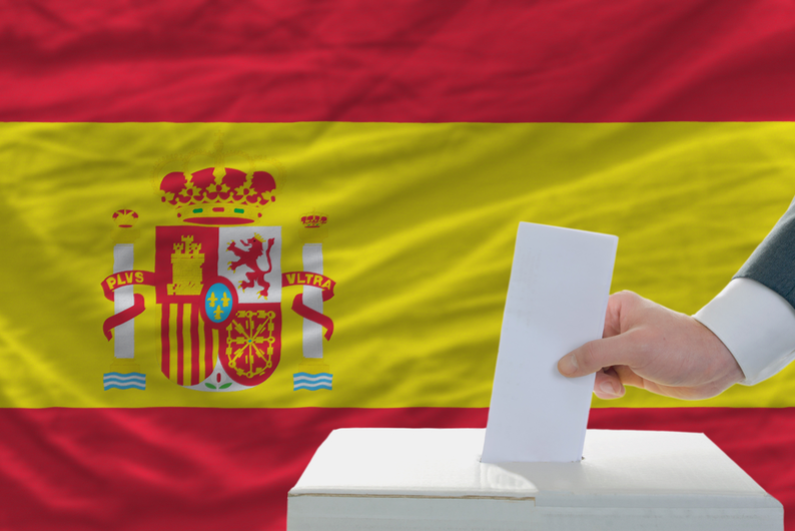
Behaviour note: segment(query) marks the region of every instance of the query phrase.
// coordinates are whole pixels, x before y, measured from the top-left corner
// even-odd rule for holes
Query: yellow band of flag
[[[308,123],[257,124],[75,123],[0,123],[0,222],[5,229],[0,270],[1,407],[138,407],[161,406],[230,407],[488,407],[517,223],[526,221],[615,234],[620,237],[612,291],[628,289],[690,315],[718,293],[783,213],[795,193],[795,123],[478,124]],[[135,285],[148,306],[135,320],[135,361],[146,376],[146,391],[103,390],[102,379],[114,358],[114,346],[103,337],[102,322],[115,311],[99,284],[113,272],[113,249],[123,236],[112,215],[125,209],[137,213],[136,226],[122,234],[135,245],[135,268],[151,272],[155,266],[155,227],[181,224],[172,206],[160,199],[158,179],[188,163],[195,169],[220,167],[274,171],[279,197],[265,208],[258,225],[282,228],[281,271],[302,271],[307,228],[300,220],[310,212],[322,212],[328,222],[311,230],[323,231],[323,274],[336,282],[335,297],[324,303],[324,312],[334,316],[335,335],[323,344],[323,365],[333,372],[333,391],[294,391],[293,375],[301,372],[304,319],[289,308],[302,286],[284,286],[282,300],[281,360],[270,378],[259,386],[237,393],[202,393],[176,386],[177,359],[169,358],[169,379],[162,372],[161,312],[152,286]],[[790,368],[755,388],[736,386],[715,399],[693,403],[665,399],[634,389],[610,406],[637,407],[727,406],[738,407],[795,407],[795,368]],[[192,367],[190,326],[181,326],[186,375]],[[169,344],[178,344],[177,304],[169,304]],[[204,360],[207,345],[203,322],[199,333],[199,360]],[[208,337],[218,353],[218,331]],[[202,362],[199,381],[210,375]],[[183,319],[190,321],[191,309],[186,305]]]

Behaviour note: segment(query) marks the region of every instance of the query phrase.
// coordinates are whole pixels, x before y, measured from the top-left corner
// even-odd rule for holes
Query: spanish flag
[[[223,3],[197,1],[113,2],[35,0],[6,6],[0,25],[0,360],[0,530],[285,529],[286,494],[330,430],[342,427],[485,427],[516,229],[520,220],[619,235],[613,290],[627,289],[691,315],[722,290],[795,196],[795,5],[777,0],[486,2],[419,1],[393,2],[279,0]],[[795,530],[795,366],[756,386],[735,386],[716,398],[695,403],[668,399],[635,389],[612,402],[593,399],[591,427],[704,432],[785,506],[786,525]]]

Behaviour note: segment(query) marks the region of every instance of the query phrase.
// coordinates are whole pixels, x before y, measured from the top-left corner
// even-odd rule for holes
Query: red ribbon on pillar
[[[105,297],[111,301],[115,301],[115,295],[114,291],[119,288],[130,285],[156,285],[157,275],[153,272],[134,270],[116,273],[105,278],[101,283]],[[145,310],[145,300],[142,294],[134,294],[134,301],[132,306],[106,319],[103,324],[103,331],[109,342],[113,338],[112,329],[135,318]]]
[[[320,274],[305,272],[291,272],[282,274],[282,281],[283,287],[288,286],[300,285],[316,287],[322,290],[322,300],[325,302],[331,299],[334,295],[334,290],[336,282],[325,276]],[[295,296],[292,305],[292,310],[302,317],[316,323],[320,324],[325,330],[324,336],[327,340],[331,339],[334,329],[334,324],[331,318],[305,305],[303,301],[303,294],[299,294]]]

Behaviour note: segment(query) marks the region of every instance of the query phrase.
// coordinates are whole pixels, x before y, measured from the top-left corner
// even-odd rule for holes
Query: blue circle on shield
[[[235,302],[233,292],[225,283],[217,282],[209,287],[205,293],[204,298],[204,313],[212,324],[220,324],[227,320],[231,313]]]

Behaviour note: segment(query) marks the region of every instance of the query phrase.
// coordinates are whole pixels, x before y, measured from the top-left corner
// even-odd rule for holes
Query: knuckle
[[[638,294],[632,291],[628,290],[622,290],[615,293],[611,296],[618,299],[622,302],[626,302],[627,303],[636,301],[642,298]]]

